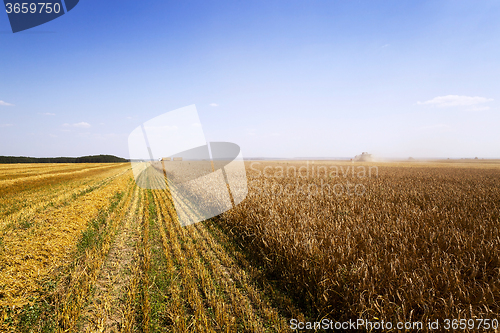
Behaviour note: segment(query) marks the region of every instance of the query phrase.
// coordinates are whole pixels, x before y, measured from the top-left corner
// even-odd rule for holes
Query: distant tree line
[[[129,160],[118,157],[111,155],[96,155],[92,156],[87,156],[72,158],[74,157],[67,157],[45,158],[22,157],[6,156],[0,156],[0,164],[27,163],[120,163],[129,162]]]

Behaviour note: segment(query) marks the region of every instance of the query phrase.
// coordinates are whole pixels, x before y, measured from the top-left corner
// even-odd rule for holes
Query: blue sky
[[[244,157],[318,157],[351,156],[367,151],[384,157],[500,157],[500,19],[500,3],[496,1],[332,1],[287,0],[283,1],[109,1],[103,2],[82,0],[72,11],[56,20],[26,31],[12,34],[6,13],[0,13],[0,155],[49,156],[76,156],[94,154],[111,154],[128,157],[127,138],[131,131],[142,123],[163,113],[193,104],[197,107],[207,141],[231,141],[240,144]]]

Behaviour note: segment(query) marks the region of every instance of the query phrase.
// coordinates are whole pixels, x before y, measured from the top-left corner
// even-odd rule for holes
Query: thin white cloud
[[[216,103],[211,103],[210,106],[214,107],[218,107],[219,105]]]
[[[12,124],[0,124],[0,128],[11,127],[14,125]]]
[[[51,113],[39,113],[40,115],[49,116],[54,116],[57,114]]]
[[[88,128],[92,126],[89,123],[85,122],[81,122],[79,123],[73,124],[74,127],[83,128]]]
[[[203,126],[199,123],[193,123],[192,126],[195,127],[201,127]]]
[[[474,96],[475,97],[469,96],[448,95],[444,96],[439,96],[427,101],[423,102],[418,101],[417,105],[429,105],[443,108],[448,107],[471,106],[481,104],[493,101],[493,99],[489,99],[484,97]]]
[[[65,123],[61,126],[68,127],[85,128],[89,128],[92,126],[89,123],[85,122],[79,122],[81,123],[77,123],[71,124]]]
[[[0,106],[13,106],[15,105],[2,101],[4,100],[0,100]]]

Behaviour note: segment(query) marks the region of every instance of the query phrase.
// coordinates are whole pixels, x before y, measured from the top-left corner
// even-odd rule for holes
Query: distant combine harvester
[[[373,155],[366,152],[364,152],[360,155],[356,155],[353,160],[353,161],[358,162],[373,162],[374,160]]]

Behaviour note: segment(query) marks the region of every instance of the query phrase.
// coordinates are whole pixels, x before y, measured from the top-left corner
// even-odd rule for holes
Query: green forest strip
[[[0,164],[6,164],[29,163],[120,163],[131,162],[129,160],[111,155],[93,155],[95,156],[72,157],[66,157],[44,158],[24,157],[4,156],[0,156]]]

